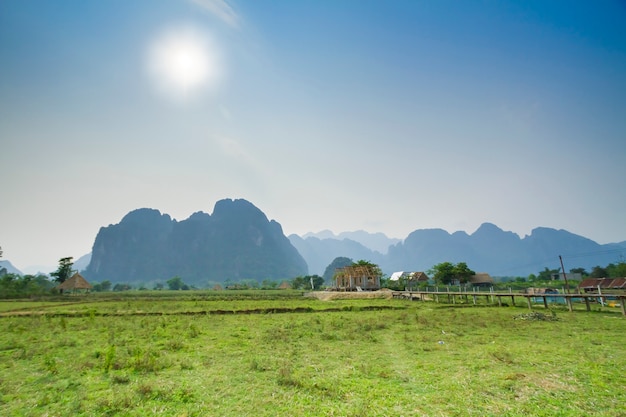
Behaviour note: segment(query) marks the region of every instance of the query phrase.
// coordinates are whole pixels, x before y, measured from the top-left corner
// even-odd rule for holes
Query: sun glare
[[[219,56],[216,48],[208,34],[188,26],[166,31],[153,43],[149,51],[148,60],[148,69],[153,80],[160,91],[176,99],[186,99],[200,92],[216,86],[220,73]]]

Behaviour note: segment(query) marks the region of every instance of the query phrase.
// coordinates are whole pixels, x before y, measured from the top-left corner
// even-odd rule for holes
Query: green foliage
[[[558,275],[560,271],[560,269],[550,269],[546,266],[543,271],[541,271],[534,281],[550,281],[552,280],[554,275],[556,274]]]
[[[279,282],[277,281],[266,279],[262,281],[261,285],[261,289],[274,289],[278,287],[279,286]]]
[[[56,317],[1,317],[0,322],[0,351],[5,359],[0,370],[0,415],[53,415],[196,416],[203,415],[306,416],[323,415],[372,417],[397,415],[476,416],[566,416],[617,417],[623,414],[623,370],[624,324],[618,313],[558,310],[558,320],[553,321],[552,311],[536,309],[544,314],[528,314],[527,307],[444,307],[435,303],[393,300],[356,300],[318,301],[295,296],[298,292],[272,291],[210,292],[157,291],[129,294],[98,293],[93,301],[68,305],[67,297],[61,302],[7,302],[22,315],[27,312],[64,313],[68,331],[60,335]],[[314,307],[310,312],[290,314],[245,314],[267,306]],[[195,306],[215,311],[229,308],[241,313],[187,315]],[[108,313],[122,310],[148,311],[156,315],[131,315],[121,318]],[[95,309],[95,316],[66,316],[65,312]],[[75,335],[71,343],[63,338]]]
[[[457,264],[454,264],[450,262],[443,262],[433,266],[428,272],[428,273],[437,283],[447,285],[451,284],[455,282],[464,283],[468,282],[469,278],[475,274],[475,272],[469,268],[465,262],[461,262]]]
[[[106,280],[99,283],[95,283],[93,286],[92,291],[98,292],[109,291],[110,291],[112,287],[112,283],[110,281]]]
[[[589,276],[592,278],[604,278],[608,277],[608,273],[606,268],[602,268],[601,266],[596,266],[594,267],[593,267],[591,272]]]
[[[109,372],[113,367],[115,359],[116,347],[114,344],[110,344],[108,347],[104,357],[103,369],[105,373]]]
[[[611,263],[606,267],[606,271],[608,275],[609,278],[613,278],[626,277],[626,262],[620,262],[616,264]]]
[[[48,294],[54,285],[45,275],[28,275],[20,276],[19,274],[6,274],[0,277],[0,298],[4,299],[11,298],[16,298]]]
[[[318,275],[308,275],[304,276],[300,276],[295,278],[291,281],[291,285],[293,289],[311,290],[317,290],[321,289],[324,285],[324,279]]]
[[[175,276],[166,282],[170,290],[181,290],[186,289],[188,290],[189,288],[183,281],[181,277],[177,276]]]
[[[118,283],[113,286],[113,291],[119,292],[124,291],[128,291],[132,289],[132,286],[126,283]]]
[[[72,269],[73,263],[72,261],[73,257],[66,257],[59,260],[59,265],[58,269],[50,274],[50,275],[54,277],[56,282],[60,283],[64,282],[71,277],[72,273]]]

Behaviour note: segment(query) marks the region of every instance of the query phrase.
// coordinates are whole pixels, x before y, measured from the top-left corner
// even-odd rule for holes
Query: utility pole
[[[561,255],[559,255],[560,265],[561,263],[562,272],[565,284],[565,287],[567,294],[570,294],[569,287],[567,279],[567,276],[563,265],[563,261]]]

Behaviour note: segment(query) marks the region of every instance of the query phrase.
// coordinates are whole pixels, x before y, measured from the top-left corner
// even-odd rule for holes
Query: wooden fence
[[[565,294],[559,293],[537,294],[532,294],[508,292],[495,292],[491,291],[487,292],[477,291],[439,291],[438,289],[434,291],[393,291],[393,298],[416,299],[424,301],[429,300],[439,302],[443,299],[452,304],[456,304],[457,300],[464,300],[467,304],[471,298],[474,305],[477,305],[477,300],[482,297],[486,298],[487,302],[496,303],[500,306],[504,304],[502,300],[506,300],[510,299],[513,306],[516,305],[516,298],[525,298],[529,309],[533,309],[533,299],[541,299],[545,308],[548,308],[548,299],[555,301],[558,299],[563,299],[570,312],[573,311],[573,302],[579,301],[584,302],[587,311],[591,311],[590,302],[597,301],[605,305],[614,301],[619,304],[623,315],[626,316],[626,294]]]

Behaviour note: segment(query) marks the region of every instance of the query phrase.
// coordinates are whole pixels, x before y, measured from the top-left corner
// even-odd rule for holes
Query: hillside
[[[305,261],[284,235],[279,223],[270,220],[257,208],[247,201],[226,199],[217,202],[212,215],[201,212],[195,213],[185,220],[179,222],[154,209],[138,209],[127,214],[119,224],[101,228],[93,246],[91,261],[85,271],[85,276],[90,280],[96,281],[109,280],[113,282],[138,282],[163,281],[179,275],[187,284],[205,287],[211,283],[223,283],[229,280],[237,281],[247,279],[260,281],[266,279],[280,280],[306,274],[307,268]]]
[[[485,222],[472,235],[462,231],[451,233],[441,229],[418,229],[408,235],[406,239],[389,247],[388,253],[382,254],[350,239],[340,239],[328,231],[317,234],[306,234],[304,239],[294,235],[289,236],[290,241],[297,248],[308,263],[310,273],[323,274],[325,267],[337,257],[344,256],[354,260],[363,259],[369,260],[380,265],[384,273],[389,274],[395,271],[406,270],[426,271],[436,264],[444,261],[457,262],[465,262],[474,270],[487,272],[495,276],[527,276],[532,273],[537,273],[545,268],[556,269],[560,268],[558,256],[562,254],[566,269],[581,267],[591,270],[594,266],[620,262],[620,256],[626,255],[626,244],[622,243],[601,245],[589,239],[566,231],[542,227],[534,229],[530,235],[522,238],[510,231],[504,231],[495,225]],[[326,236],[321,239],[314,236]]]

